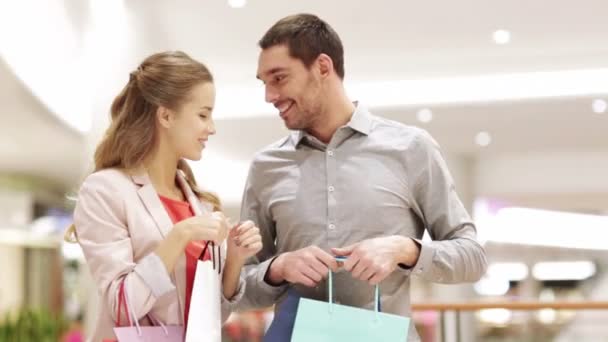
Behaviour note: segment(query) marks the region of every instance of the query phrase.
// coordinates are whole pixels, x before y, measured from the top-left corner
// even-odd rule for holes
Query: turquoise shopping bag
[[[373,341],[400,342],[407,341],[410,318],[379,312],[379,287],[375,286],[375,307],[374,311],[337,304],[333,303],[333,288],[332,273],[330,272],[328,277],[329,291],[329,302],[301,298],[299,303],[291,342],[308,342],[313,341],[317,342],[332,341],[367,342]]]

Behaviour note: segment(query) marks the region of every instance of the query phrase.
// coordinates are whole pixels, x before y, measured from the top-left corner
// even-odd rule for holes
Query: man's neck
[[[356,108],[354,104],[345,96],[340,96],[337,101],[331,103],[326,107],[322,109],[321,120],[312,127],[307,130],[307,132],[322,142],[328,144],[338,128],[339,128],[347,124],[350,120]]]

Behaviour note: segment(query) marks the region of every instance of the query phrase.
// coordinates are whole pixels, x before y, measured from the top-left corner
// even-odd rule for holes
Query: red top
[[[186,298],[184,312],[184,320],[186,327],[187,325],[190,302],[196,267],[197,260],[203,250],[205,241],[193,241],[187,244],[186,251]],[[173,223],[175,224],[195,215],[188,201],[180,201],[159,195],[160,199]],[[208,251],[202,260],[208,260],[211,258]]]

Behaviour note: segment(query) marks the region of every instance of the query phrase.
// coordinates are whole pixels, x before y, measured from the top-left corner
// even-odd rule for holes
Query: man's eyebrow
[[[271,69],[268,71],[263,73],[266,75],[271,75],[275,74],[279,72],[285,71],[286,69],[282,67],[278,67]],[[259,74],[255,76],[257,79],[262,80],[260,75]]]

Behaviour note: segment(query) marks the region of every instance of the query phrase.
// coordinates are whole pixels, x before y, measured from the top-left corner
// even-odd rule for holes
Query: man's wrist
[[[400,245],[403,247],[399,249],[401,252],[398,258],[398,265],[407,268],[411,268],[415,266],[418,260],[421,250],[421,246],[418,242],[411,238],[407,237],[401,237]]]
[[[280,254],[271,261],[264,277],[264,281],[268,284],[272,286],[279,286],[283,285],[287,283],[284,279],[282,269],[283,269],[282,264],[284,254]]]

